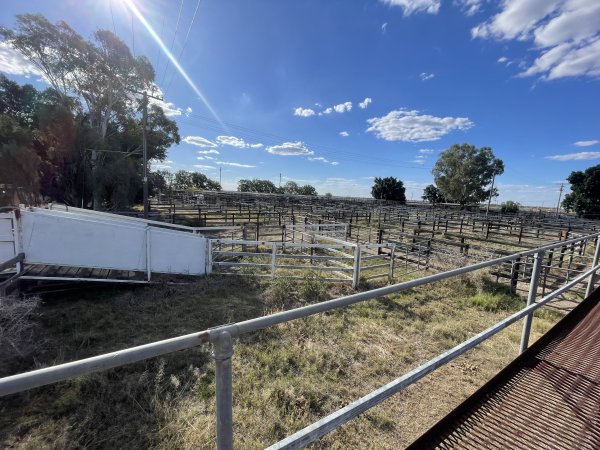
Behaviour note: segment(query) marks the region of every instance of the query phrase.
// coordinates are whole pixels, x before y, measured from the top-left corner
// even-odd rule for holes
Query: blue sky
[[[0,25],[13,26],[15,13],[40,12],[52,21],[65,20],[86,38],[99,28],[114,30],[138,54],[145,54],[155,66],[158,86],[164,95],[166,112],[178,123],[183,142],[169,151],[168,160],[153,167],[200,171],[217,180],[220,170],[224,189],[234,189],[240,178],[262,178],[313,184],[321,194],[368,196],[374,176],[394,176],[405,182],[408,199],[421,197],[423,187],[433,182],[431,170],[440,152],[457,142],[490,147],[505,162],[506,172],[496,180],[501,194],[498,201],[513,200],[529,205],[556,205],[560,183],[572,172],[600,163],[600,83],[600,3],[596,0],[339,0],[275,1],[159,0],[71,0],[2,2]],[[0,44],[0,70],[19,82],[41,84],[34,68],[14,51]],[[175,69],[137,16],[126,5],[133,1],[145,19],[172,52],[197,90]]]

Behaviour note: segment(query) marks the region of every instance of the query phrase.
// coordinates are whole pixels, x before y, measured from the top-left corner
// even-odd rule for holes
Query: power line
[[[178,60],[181,60],[185,48],[189,38],[192,27],[200,5],[200,0],[198,0],[196,6],[195,10],[186,35],[183,45],[179,54]],[[173,72],[169,82],[166,89],[165,90],[165,94],[169,89],[173,81],[175,74],[175,72]]]
[[[172,53],[177,34],[178,33],[180,20],[183,7],[183,0],[181,0],[178,17],[177,20],[175,30],[172,41],[169,51],[170,52]],[[165,67],[161,84],[163,84],[165,80],[168,67],[169,67],[169,61],[167,61],[167,63]]]
[[[351,161],[379,163],[409,169],[429,170],[433,167],[418,165],[420,166],[403,164],[396,160],[372,156],[366,156],[362,154],[344,151],[327,146],[314,143],[308,143],[309,147],[320,152],[325,152],[334,153],[333,157],[346,161]],[[234,128],[241,128],[241,130],[235,130],[248,140],[248,135],[252,139],[260,139],[261,141],[273,144],[277,144],[290,139],[275,135],[245,128],[240,126],[230,125]],[[186,120],[187,124],[193,127],[216,132],[221,132],[223,129],[215,124],[200,124]],[[193,114],[191,117],[195,117]]]
[[[160,58],[162,52],[160,47],[158,47],[157,51],[157,55],[156,62],[157,60],[156,67],[156,73],[158,73],[159,72]],[[160,34],[160,39],[162,40],[164,36],[164,30],[166,18],[166,14],[165,16],[164,14],[163,19]]]
[[[326,152],[333,153],[336,158],[340,156],[346,160],[377,161],[384,163],[391,163],[400,166],[398,162],[392,159],[373,156],[366,157],[362,154],[340,150],[329,146],[313,142],[307,142],[307,145],[312,149]],[[229,127],[248,139],[248,135],[253,139],[259,139],[262,141],[269,141],[274,144],[291,140],[282,136],[238,125],[231,122],[223,122]],[[205,121],[210,123],[210,125],[199,125],[193,122],[185,121],[198,127],[212,131],[220,132],[224,130],[215,119],[197,114],[190,114],[190,117]],[[401,167],[412,169],[422,169],[429,170],[433,167],[418,165],[402,165]]]
[[[134,24],[133,15],[130,11],[131,22],[132,40],[132,53],[135,58],[135,39]]]
[[[115,24],[113,11],[112,4],[112,0],[109,0],[109,6],[112,22],[113,30],[113,32],[116,36],[116,29]]]

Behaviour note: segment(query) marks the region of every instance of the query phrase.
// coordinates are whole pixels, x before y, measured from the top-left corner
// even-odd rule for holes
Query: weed
[[[267,304],[275,306],[280,306],[292,303],[294,298],[295,284],[293,280],[289,278],[281,276],[276,276],[269,284],[265,292],[264,297]]]
[[[37,323],[36,317],[38,310],[41,301],[39,297],[31,297],[21,298],[13,296],[0,297],[0,361],[4,362],[15,357],[22,359],[26,358],[40,345],[34,335]]]
[[[318,272],[312,270],[307,272],[299,287],[299,294],[301,298],[307,301],[317,301],[322,300],[326,293],[328,288],[328,286],[322,275]]]

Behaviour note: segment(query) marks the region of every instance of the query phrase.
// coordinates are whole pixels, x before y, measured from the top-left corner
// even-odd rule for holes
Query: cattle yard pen
[[[483,269],[495,268],[503,264],[532,258],[533,263],[526,307],[402,376],[277,443],[271,445],[272,449],[291,449],[302,448],[400,391],[518,321],[524,318],[521,351],[527,348],[534,311],[575,287],[583,287],[587,298],[595,287],[595,275],[599,268],[600,246],[598,242],[599,232],[564,241],[431,275],[417,279],[248,320],[148,344],[0,379],[0,397],[44,385],[111,368],[210,343],[214,349],[216,393],[217,448],[222,449],[233,449],[232,378],[233,339],[272,326],[355,304]],[[560,251],[563,246],[579,246],[583,244],[591,246],[595,243],[594,257],[579,274],[568,282],[544,296],[540,295],[539,286],[543,261],[548,253]]]
[[[461,265],[488,260],[556,242],[560,242],[599,231],[598,222],[538,211],[527,211],[516,214],[502,214],[497,210],[484,211],[477,208],[462,211],[455,205],[432,205],[421,203],[400,204],[373,199],[297,196],[232,192],[204,192],[198,196],[176,191],[166,202],[164,196],[159,196],[152,205],[155,215],[165,221],[204,227],[228,227],[229,231],[221,233],[213,243],[213,273],[238,274],[269,277],[280,276],[295,277],[303,269],[322,271],[325,278],[350,282],[357,288],[360,283],[376,279],[392,279],[419,271],[430,269],[441,271]],[[587,249],[587,240],[576,244],[563,245],[546,255],[541,267],[543,292],[554,288],[578,275],[591,257]],[[530,280],[533,263],[531,256],[497,267],[493,273],[497,280],[510,285],[513,291],[524,291]]]

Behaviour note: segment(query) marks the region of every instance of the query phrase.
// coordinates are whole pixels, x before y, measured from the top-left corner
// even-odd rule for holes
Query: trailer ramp
[[[434,448],[439,449],[509,448],[532,449],[600,449],[600,290],[596,290],[533,345],[469,398],[407,448],[412,449]]]
[[[20,280],[36,280],[40,282],[79,282],[148,283],[152,274],[161,274],[181,276],[200,276],[210,273],[208,239],[197,232],[195,228],[158,222],[75,208],[49,209],[33,207],[14,209],[9,213],[0,213],[0,263],[9,260],[22,252],[25,259],[17,264],[16,271]],[[0,273],[0,279],[12,276],[12,272]]]

